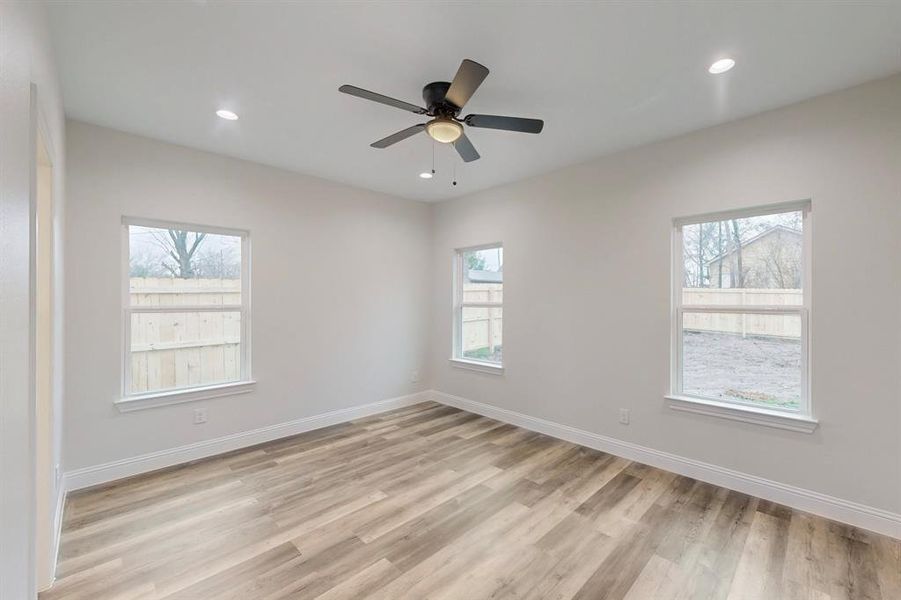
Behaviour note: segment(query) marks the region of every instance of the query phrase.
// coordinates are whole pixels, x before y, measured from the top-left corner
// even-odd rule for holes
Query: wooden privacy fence
[[[801,319],[796,315],[713,313],[690,313],[692,304],[735,306],[801,306],[803,301],[802,291],[798,289],[759,289],[743,288],[721,289],[697,288],[683,288],[683,330],[703,331],[790,338],[801,338]]]
[[[239,312],[207,312],[191,311],[190,305],[240,305],[240,280],[151,278],[130,278],[130,297],[132,306],[170,306],[187,305],[183,312],[145,312],[132,314],[131,339],[131,392],[135,393],[239,380],[241,375],[241,354],[240,349],[241,327]]]
[[[462,320],[462,350],[464,354],[483,349],[490,353],[494,352],[495,348],[502,347],[502,308],[467,307],[463,309]],[[463,302],[503,302],[503,284],[497,283],[465,283],[463,287]]]
[[[466,308],[463,313],[462,348],[464,353],[485,349],[492,353],[496,347],[502,346],[502,308]]]
[[[131,392],[135,393],[237,380],[241,376],[240,327],[240,312],[191,312],[190,305],[240,305],[240,281],[213,279],[130,278],[130,297],[133,306],[187,306],[182,313],[137,313],[132,315],[131,340]],[[690,304],[758,306],[762,305],[795,306],[802,302],[801,290],[724,289],[687,288],[682,291],[685,308],[683,326],[687,330],[797,338],[801,335],[801,322],[796,315],[750,315],[723,313],[690,313]],[[463,310],[463,352],[502,348],[502,308],[471,307]],[[464,286],[464,302],[502,302],[503,284],[469,283]]]
[[[237,279],[187,279],[165,278],[147,278],[131,277],[129,287],[132,306],[210,305],[240,305],[241,282]]]

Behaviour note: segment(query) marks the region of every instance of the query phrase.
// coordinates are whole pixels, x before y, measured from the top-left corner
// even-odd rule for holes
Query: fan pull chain
[[[433,139],[432,146],[433,144],[432,163],[432,167],[431,172],[433,176],[436,172],[435,165],[436,167],[436,143]]]
[[[457,185],[456,170],[457,161],[455,159],[453,162],[453,178],[452,185],[455,186]]]

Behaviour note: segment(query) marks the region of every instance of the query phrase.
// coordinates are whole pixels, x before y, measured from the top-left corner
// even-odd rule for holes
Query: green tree
[[[467,255],[467,268],[470,270],[484,270],[486,265],[485,258],[476,252],[472,252]]]

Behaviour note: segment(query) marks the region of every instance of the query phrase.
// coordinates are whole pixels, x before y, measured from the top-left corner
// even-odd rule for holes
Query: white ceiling
[[[435,201],[490,187],[629,147],[730,120],[901,71],[901,2],[635,2],[505,3],[387,2],[370,3],[258,2],[224,3],[193,0],[179,3],[57,2],[49,6],[67,114],[80,120],[410,198]],[[452,78],[462,58],[472,58],[492,71],[464,111],[541,118],[547,123],[540,136],[471,128],[469,136],[483,158],[462,166],[451,147],[438,147],[438,177],[427,182],[416,175],[431,168],[432,141],[422,134],[383,151],[370,148],[369,143],[424,119],[417,115],[338,93],[337,88],[346,82],[420,105],[423,84]],[[705,66],[724,55],[735,57],[738,66],[726,75],[709,76]],[[218,119],[213,111],[225,107],[241,115],[237,123]],[[450,186],[451,166],[456,161],[459,186]]]

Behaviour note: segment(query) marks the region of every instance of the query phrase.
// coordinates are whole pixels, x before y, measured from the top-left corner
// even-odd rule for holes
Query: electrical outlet
[[[410,379],[411,384],[412,383],[418,383],[420,378],[420,374],[418,370],[413,370]]]
[[[619,411],[619,423],[626,425],[630,424],[630,410],[626,408],[621,408]]]
[[[202,424],[207,422],[207,408],[198,408],[194,410],[194,417],[193,422],[195,425]]]

